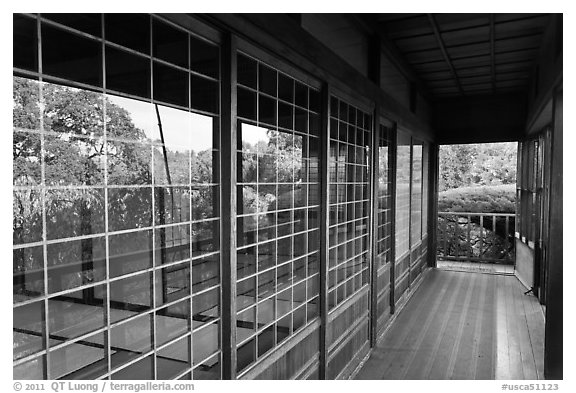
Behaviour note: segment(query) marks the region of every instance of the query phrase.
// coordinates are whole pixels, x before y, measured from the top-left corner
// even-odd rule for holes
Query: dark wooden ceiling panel
[[[425,74],[433,72],[445,71],[449,71],[449,67],[443,59],[437,61],[425,63],[416,64],[414,63],[410,65],[416,73],[422,77],[424,77],[424,73]]]
[[[516,50],[510,51],[500,53],[496,52],[495,59],[496,64],[514,62],[519,62],[528,61],[533,62],[538,53],[538,49],[520,49]]]
[[[421,75],[422,79],[428,81],[439,80],[452,79],[452,75],[450,71],[451,70],[445,70],[443,71],[431,72],[424,74]]]
[[[447,51],[452,60],[455,60],[461,58],[466,58],[472,55],[476,56],[481,55],[490,55],[490,44],[487,40],[486,42],[468,45],[453,47],[448,47]]]
[[[490,66],[491,60],[489,55],[475,55],[471,54],[470,57],[458,59],[453,59],[452,61],[456,69],[467,67],[482,66]]]
[[[438,49],[438,44],[436,40],[434,35],[420,35],[422,36],[411,37],[398,39],[394,41],[396,45],[403,53],[407,53],[417,51],[434,49]]]
[[[464,86],[477,84],[486,83],[491,83],[491,75],[487,74],[489,75],[481,75],[470,77],[461,77],[461,75],[459,75],[460,77],[460,81],[463,87]]]
[[[500,39],[503,38],[508,38],[512,36],[517,36],[537,34],[542,34],[544,31],[546,26],[549,21],[549,15],[545,15],[526,19],[522,19],[506,22],[496,23],[494,27],[496,37]]]
[[[541,35],[535,35],[531,36],[521,37],[516,38],[497,40],[495,43],[495,47],[496,53],[499,53],[524,49],[538,48],[541,41]]]
[[[456,83],[455,83],[454,79],[447,79],[445,80],[434,80],[426,81],[426,85],[431,88],[436,88],[453,87],[457,87]]]
[[[491,71],[491,67],[489,65],[487,66],[476,66],[460,68],[456,68],[456,69],[458,76],[462,77],[466,77],[480,75],[489,75]]]
[[[432,62],[437,61],[444,61],[444,58],[440,49],[435,49],[437,50],[429,51],[414,52],[404,55],[409,63],[415,63],[415,64]]]
[[[523,72],[512,72],[500,73],[496,74],[496,79],[497,81],[518,80],[522,80],[526,81],[528,80],[530,76],[530,72],[529,71],[525,71]]]
[[[509,21],[513,21],[523,19],[527,19],[531,18],[540,17],[549,14],[527,13],[502,13],[498,14],[494,14],[496,23],[504,22]]]
[[[537,56],[545,29],[550,19],[549,14],[380,14],[373,18],[378,29],[396,48],[407,64],[432,95],[459,95],[492,94],[521,89],[527,89],[532,67]]]
[[[533,67],[533,62],[529,60],[525,60],[527,61],[520,61],[504,63],[496,63],[495,67],[497,72],[500,73],[515,71],[522,70],[529,70]]]
[[[442,32],[442,37],[447,47],[476,43],[484,41],[488,42],[490,35],[490,26],[482,26],[478,27],[472,28],[446,32]]]
[[[392,39],[396,39],[404,37],[432,34],[432,29],[428,22],[427,14],[418,14],[405,19],[388,21],[382,23],[383,28],[388,37]]]
[[[516,88],[527,87],[527,84],[525,80],[510,80],[508,81],[497,81],[496,83],[496,87],[498,88],[505,87],[512,88]]]
[[[467,29],[473,27],[489,24],[489,14],[467,14],[448,13],[444,14],[433,14],[441,27],[441,31],[444,32],[451,30],[462,29]]]

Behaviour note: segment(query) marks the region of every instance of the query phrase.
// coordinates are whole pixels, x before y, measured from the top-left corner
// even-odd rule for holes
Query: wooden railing
[[[502,213],[442,212],[438,212],[437,260],[444,260],[478,262],[487,262],[505,264],[514,264],[514,254],[515,250],[514,241],[514,223],[515,215]]]

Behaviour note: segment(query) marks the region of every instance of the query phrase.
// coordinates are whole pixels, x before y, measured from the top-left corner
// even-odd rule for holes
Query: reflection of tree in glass
[[[271,183],[290,183],[302,181],[302,137],[274,130],[266,130],[267,141],[260,141],[254,144],[243,141],[242,173],[243,179],[258,179],[260,184]],[[255,211],[260,213],[269,211],[271,209],[282,209],[282,206],[275,206],[279,200],[292,200],[294,192],[300,192],[298,184],[294,191],[290,191],[288,195],[275,195],[264,191],[257,194],[255,188],[248,186],[243,187],[244,206],[250,209],[244,213]]]

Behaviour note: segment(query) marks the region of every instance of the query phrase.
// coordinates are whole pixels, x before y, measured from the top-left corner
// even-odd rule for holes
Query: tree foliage
[[[516,161],[517,143],[493,143],[491,144],[457,145],[451,145],[441,146],[439,160],[439,191],[461,187],[476,186],[488,186],[504,184],[516,184]]]

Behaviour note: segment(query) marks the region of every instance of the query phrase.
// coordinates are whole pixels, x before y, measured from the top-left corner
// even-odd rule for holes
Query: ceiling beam
[[[447,52],[436,21],[432,14],[427,14],[430,23],[434,32],[434,34],[442,52],[444,58],[447,63],[456,83],[461,94],[464,95],[464,91],[463,90],[459,79],[455,69],[449,56]]]
[[[543,36],[544,32],[525,34],[514,35],[507,37],[497,39],[492,36],[492,31],[494,31],[494,26],[490,24],[490,40],[472,41],[469,42],[451,45],[445,45],[446,49],[454,49],[463,48],[467,46],[486,44],[488,42],[501,43],[510,40],[514,40],[532,37]],[[438,48],[422,48],[416,49],[406,50],[402,52],[405,55],[430,51],[436,51]],[[396,40],[397,42],[401,40]]]
[[[495,38],[494,15],[492,12],[489,16],[490,24],[490,54],[491,80],[492,87],[494,94],[496,91],[496,85],[495,80],[496,82],[495,71]]]
[[[409,82],[414,83],[417,88],[424,97],[429,97],[429,92],[425,85],[417,73],[413,70],[412,66],[408,63],[403,55],[396,46],[386,35],[370,14],[344,14],[345,18],[352,23],[366,35],[376,35],[380,41],[380,50],[382,55],[386,56],[387,59],[390,60],[395,67]]]

